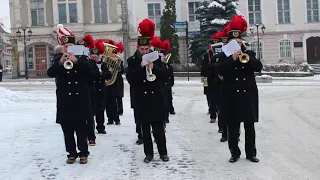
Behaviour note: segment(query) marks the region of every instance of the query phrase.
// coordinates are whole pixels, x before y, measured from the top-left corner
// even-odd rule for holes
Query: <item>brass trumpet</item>
[[[73,69],[74,64],[69,58],[68,56],[67,59],[63,64],[64,68],[68,70]]]
[[[163,62],[167,64],[169,62],[171,55],[171,53],[167,54],[164,58]]]
[[[242,63],[248,63],[250,59],[249,55],[247,53],[243,53],[241,50],[241,54],[239,56],[239,61]]]
[[[152,72],[152,69],[146,66],[146,79],[150,82],[152,82],[156,80],[156,74],[155,76]]]

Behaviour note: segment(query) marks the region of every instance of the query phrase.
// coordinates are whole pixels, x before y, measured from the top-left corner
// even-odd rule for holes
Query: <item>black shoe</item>
[[[101,130],[101,132],[99,129],[98,134],[106,134],[107,132],[105,130]]]
[[[112,122],[108,122],[107,125],[112,125],[114,123]]]
[[[167,123],[171,122],[169,120],[165,120],[166,124]]]
[[[147,155],[144,159],[145,164],[146,163],[150,163],[153,159],[153,156],[151,155]]]
[[[238,142],[240,142],[240,138],[238,138]]]
[[[143,140],[142,139],[138,139],[136,142],[137,145],[139,145],[143,144]]]
[[[160,159],[163,159],[161,160],[165,162],[169,161],[169,157],[166,155],[160,155]]]
[[[123,113],[120,113],[119,116],[123,116]]]
[[[253,157],[246,157],[246,159],[252,161],[250,162],[255,162],[255,163],[259,162],[259,159],[255,156],[251,156]]]
[[[219,128],[218,133],[222,133],[222,130],[220,129]]]
[[[120,121],[118,121],[114,123],[117,125],[121,125]]]
[[[237,156],[232,156],[229,160],[230,163],[234,163],[238,161],[239,157]]]
[[[175,111],[170,111],[170,112],[171,115],[175,115],[176,114]]]
[[[220,142],[226,142],[227,141],[227,137],[222,137],[220,140]]]

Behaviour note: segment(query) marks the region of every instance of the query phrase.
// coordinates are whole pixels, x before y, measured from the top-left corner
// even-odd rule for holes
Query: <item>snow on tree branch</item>
[[[211,24],[217,24],[224,25],[229,21],[225,19],[215,19],[211,21]]]
[[[209,8],[213,7],[217,7],[225,9],[225,7],[221,4],[215,1],[211,2],[208,6]]]

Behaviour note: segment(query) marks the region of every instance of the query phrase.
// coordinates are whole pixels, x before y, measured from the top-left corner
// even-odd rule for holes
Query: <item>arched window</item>
[[[291,58],[292,56],[292,41],[289,39],[284,39],[280,41],[280,58]]]
[[[263,52],[264,52],[263,43],[262,41],[259,41],[259,47],[258,45],[258,41],[252,41],[250,44],[250,49],[256,53],[256,55],[257,53],[256,58],[259,59],[259,56],[261,61],[262,60],[264,59]],[[260,49],[260,56],[259,55],[258,53]]]
[[[35,68],[34,65],[34,47],[32,46],[30,47],[28,47],[27,50],[27,55],[28,69],[31,70],[29,69],[33,69]]]

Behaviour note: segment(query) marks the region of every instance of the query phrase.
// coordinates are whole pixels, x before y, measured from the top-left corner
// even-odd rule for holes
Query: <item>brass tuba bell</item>
[[[112,75],[111,79],[106,80],[106,86],[110,86],[111,85],[116,81],[117,75],[119,72],[122,61],[121,57],[113,52],[116,48],[117,50],[117,46],[112,45],[107,43],[103,43],[105,48],[105,50],[102,56],[102,60],[106,65]]]

